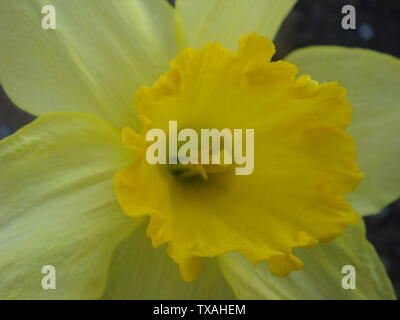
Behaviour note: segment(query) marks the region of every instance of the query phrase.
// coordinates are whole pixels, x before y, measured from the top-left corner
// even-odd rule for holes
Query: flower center
[[[233,165],[229,164],[210,164],[206,165],[200,164],[172,164],[168,166],[170,171],[173,175],[177,179],[181,181],[190,180],[192,181],[200,178],[206,181],[209,179],[209,175],[217,174],[218,173],[225,172]]]

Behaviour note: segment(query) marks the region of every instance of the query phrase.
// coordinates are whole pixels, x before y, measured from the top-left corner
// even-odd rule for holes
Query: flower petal
[[[364,227],[361,223],[355,227],[349,227],[345,233],[330,243],[310,248],[299,248],[295,250],[297,255],[303,260],[305,265],[304,269],[291,273],[288,277],[280,278],[273,276],[264,263],[261,263],[255,268],[237,253],[228,254],[218,258],[224,274],[231,285],[238,299],[395,299],[394,291],[381,262],[372,245],[366,240]],[[344,265],[351,265],[355,267],[356,275],[356,289],[342,289],[342,279],[347,275],[341,273]]]
[[[93,113],[120,127],[134,121],[134,112],[130,105],[137,86],[151,83],[168,67],[168,60],[175,55],[175,35],[172,9],[165,0],[110,1],[106,0],[49,0],[44,2],[39,0],[3,0],[0,5],[0,80],[7,93],[18,107],[37,115],[53,111],[66,110]],[[56,10],[56,30],[43,30],[41,23],[44,16],[41,12],[43,5],[53,5]]]
[[[205,261],[204,271],[200,278],[190,284],[182,281],[175,263],[165,254],[165,247],[155,249],[152,247],[151,242],[145,235],[145,227],[147,223],[142,223],[141,227],[136,230],[118,246],[114,253],[109,274],[107,287],[103,299],[234,299],[233,293],[223,276],[216,260],[212,259]]]
[[[207,42],[212,41],[218,42],[228,49],[236,50],[238,39],[245,34],[256,32],[272,39],[278,30],[282,22],[296,2],[296,0],[231,0],[227,1],[213,0],[177,0],[176,8],[178,33],[178,42],[181,49],[188,47],[199,48]]]
[[[385,54],[363,49],[352,49],[336,47],[312,47],[296,51],[286,58],[299,66],[301,73],[311,73],[318,81],[327,81],[338,80],[348,91],[348,97],[354,107],[353,119],[349,131],[356,140],[359,162],[361,170],[365,175],[365,179],[348,198],[357,211],[363,215],[372,214],[377,212],[390,203],[400,197],[400,172],[399,168],[400,146],[399,140],[400,134],[400,60]]]
[[[103,291],[112,250],[123,237],[134,228],[135,222],[122,213],[115,199],[113,188],[113,176],[116,169],[125,165],[129,155],[121,146],[119,132],[96,116],[66,112],[60,112],[42,116],[10,137],[0,141],[0,182],[0,299],[32,299],[53,298],[60,299],[95,298],[101,296]],[[53,265],[56,269],[56,290],[43,290],[41,284],[44,275],[40,272],[44,265]]]

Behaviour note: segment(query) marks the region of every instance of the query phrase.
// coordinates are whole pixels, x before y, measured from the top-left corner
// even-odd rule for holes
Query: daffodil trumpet
[[[141,130],[136,131],[126,127],[122,132],[122,138],[127,148],[133,151],[132,164],[116,173],[115,187],[118,200],[125,213],[132,217],[150,216],[147,233],[155,247],[168,243],[167,254],[179,265],[182,277],[186,282],[198,279],[202,269],[201,258],[209,258],[237,250],[256,266],[261,261],[267,261],[273,273],[279,276],[286,276],[292,271],[301,269],[304,263],[292,253],[294,247],[311,246],[330,241],[342,233],[347,226],[357,222],[357,215],[343,196],[352,191],[363,177],[355,161],[355,145],[351,136],[345,131],[351,119],[352,105],[346,100],[346,90],[334,82],[320,84],[307,75],[296,77],[298,71],[295,65],[281,61],[273,62],[274,46],[270,40],[254,32],[240,39],[238,52],[234,53],[213,42],[207,43],[200,49],[184,49],[170,63],[170,68],[151,86],[143,86],[136,92],[134,100],[141,122]],[[276,200],[293,187],[294,180],[305,195],[294,209],[299,214],[295,215],[276,205]],[[234,177],[228,165],[232,164],[232,142],[234,142],[237,161],[246,143],[247,167],[236,167]],[[227,201],[240,198],[253,199],[255,204],[248,216],[242,201],[237,201],[226,215],[222,211]],[[169,169],[175,164],[188,164],[187,170],[165,170],[167,137],[167,130],[169,137]],[[220,230],[206,227],[212,225],[218,225],[221,220],[231,226]],[[145,158],[141,149],[149,140],[154,141],[147,149]],[[214,159],[218,169],[207,166],[210,157]],[[195,183],[192,177],[200,177],[207,182]],[[342,151],[336,155],[337,161],[332,161],[332,152]],[[200,131],[201,142],[199,147],[197,131],[193,127]],[[242,137],[242,129],[246,129],[246,142]],[[150,185],[157,182],[158,190]],[[185,141],[191,139],[178,148],[179,143]],[[209,144],[210,133],[214,144]],[[192,158],[186,157],[189,150]],[[253,172],[254,162],[258,166]],[[222,199],[216,203],[211,199]],[[220,143],[223,136],[224,146]]]

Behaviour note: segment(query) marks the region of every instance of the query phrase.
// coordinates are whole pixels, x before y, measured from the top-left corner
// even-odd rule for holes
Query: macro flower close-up
[[[34,116],[34,120],[0,141],[0,299],[219,299],[396,299],[396,295],[381,259],[366,236],[364,217],[377,213],[400,197],[399,157],[400,153],[400,60],[394,56],[366,49],[331,46],[311,46],[295,50],[280,59],[276,58],[275,38],[284,20],[296,4],[294,0],[147,0],[0,0],[0,84],[11,101],[19,108]]]

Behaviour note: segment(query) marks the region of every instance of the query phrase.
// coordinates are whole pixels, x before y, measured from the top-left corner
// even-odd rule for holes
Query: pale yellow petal
[[[154,249],[150,240],[145,234],[145,227],[147,223],[147,219],[144,220],[141,227],[136,230],[118,246],[114,253],[109,273],[106,291],[103,297],[105,299],[216,299],[235,299],[233,292],[222,275],[220,268],[216,260],[207,258],[204,262],[204,271],[199,279],[191,283],[184,282],[180,276],[177,266],[165,253],[165,247]]]
[[[387,299],[395,299],[393,288],[379,257],[370,243],[366,240],[364,227],[361,221],[358,227],[349,227],[345,233],[330,243],[310,248],[299,248],[294,251],[305,263],[304,269],[291,273],[288,277],[280,278],[273,275],[268,269],[265,264],[261,263],[255,268],[238,254],[233,253],[219,257],[220,264],[226,278],[231,285],[238,299],[301,299],[311,300],[338,299],[342,300]],[[346,289],[342,285],[343,279],[349,275],[349,271],[342,273],[343,267],[349,265],[355,268],[354,279],[355,289]],[[345,284],[352,284],[347,277]]]
[[[123,237],[134,228],[135,222],[122,213],[116,200],[113,189],[113,175],[118,168],[125,165],[130,155],[122,146],[119,132],[96,116],[64,112],[42,116],[10,137],[0,142],[0,299],[91,299],[100,297],[104,288],[112,250]],[[56,270],[56,290],[44,290],[41,284],[43,276],[41,268],[46,265],[53,265]]]
[[[181,49],[188,47],[199,48],[209,41],[215,41],[232,50],[236,50],[237,46],[237,42],[240,37],[251,32],[256,32],[271,39],[273,39],[281,24],[296,2],[295,0],[207,0],[177,0],[176,9],[176,15],[178,39],[178,43]]]
[[[289,55],[288,60],[298,64],[301,73],[311,73],[318,81],[329,81],[336,80],[347,89],[348,97],[354,108],[353,118],[349,131],[356,140],[359,166],[366,177],[353,194],[347,196],[360,215],[366,215],[376,213],[393,201],[400,197],[400,144],[399,140],[400,134],[400,60],[391,56],[369,50],[334,47],[312,47],[296,51]]]
[[[0,8],[0,82],[9,96],[17,106],[33,114],[38,115],[54,111],[76,111],[96,114],[119,127],[129,124],[135,123],[135,114],[131,106],[131,101],[137,87],[144,84],[151,84],[167,68],[169,60],[176,54],[175,41],[175,33],[172,7],[164,0],[136,0],[132,1],[96,0],[17,0],[1,0]],[[42,20],[46,15],[41,13],[44,5],[53,5],[56,11],[56,30],[42,30]]]

